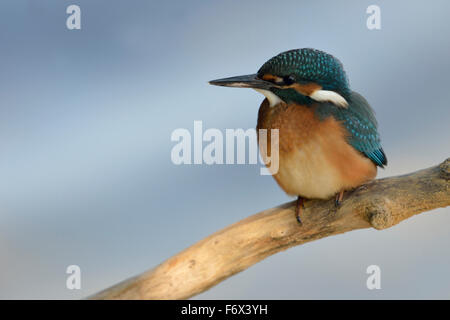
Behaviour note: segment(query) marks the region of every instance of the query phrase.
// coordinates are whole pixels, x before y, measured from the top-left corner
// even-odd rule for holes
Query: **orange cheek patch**
[[[316,83],[310,82],[312,83],[302,84],[295,83],[290,86],[288,86],[292,88],[303,95],[308,96],[309,96],[315,92],[316,91],[322,89],[322,87]]]
[[[282,81],[282,78],[275,76],[271,74],[266,74],[262,76],[262,79],[268,81],[278,82]]]

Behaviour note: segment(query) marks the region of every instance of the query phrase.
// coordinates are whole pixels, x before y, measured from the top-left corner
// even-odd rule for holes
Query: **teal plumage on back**
[[[384,167],[387,163],[387,158],[381,146],[379,134],[377,130],[377,122],[373,111],[366,99],[357,92],[351,92],[348,108],[338,108],[334,105],[330,103],[321,104],[317,107],[316,111],[319,117],[322,119],[332,116],[342,123],[348,131],[349,135],[348,142],[356,149],[362,153],[367,157],[375,164],[380,167]]]

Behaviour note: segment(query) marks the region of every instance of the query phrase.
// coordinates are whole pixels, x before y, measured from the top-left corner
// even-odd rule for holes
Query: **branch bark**
[[[346,194],[343,204],[339,208],[335,208],[333,200],[324,201],[316,200],[307,201],[302,216],[303,225],[299,227],[294,216],[295,202],[287,203],[251,216],[211,235],[165,261],[153,269],[104,290],[90,297],[90,299],[187,299],[208,289],[229,277],[278,252],[307,242],[353,230],[372,227],[379,230],[391,227],[408,218],[419,213],[450,205],[450,157],[440,165],[405,175],[375,180]]]

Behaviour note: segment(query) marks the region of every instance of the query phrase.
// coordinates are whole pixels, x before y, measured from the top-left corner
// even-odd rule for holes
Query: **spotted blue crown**
[[[267,61],[258,71],[258,76],[262,77],[265,74],[270,74],[282,77],[293,75],[297,82],[314,82],[320,84],[324,90],[336,91],[344,96],[350,95],[349,83],[341,62],[336,58],[329,54],[319,50],[308,48],[291,50],[281,53]]]

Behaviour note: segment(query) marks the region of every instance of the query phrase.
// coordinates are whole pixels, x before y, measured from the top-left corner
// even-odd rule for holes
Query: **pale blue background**
[[[332,53],[342,61],[348,73],[352,88],[365,96],[376,110],[384,146],[390,165],[379,176],[397,175],[437,164],[450,155],[450,44],[449,1],[444,1],[183,1],[1,0],[0,9],[0,298],[81,298],[149,268],[213,232],[247,216],[290,200],[278,187],[270,176],[259,176],[259,165],[174,166],[170,159],[170,133],[177,128],[192,129],[194,120],[203,120],[204,128],[254,128],[262,96],[251,90],[228,89],[209,86],[206,81],[217,78],[256,72],[261,64],[277,53],[292,48],[313,47]],[[202,298],[288,299],[317,298],[450,298],[450,209],[442,209],[414,217],[386,231],[362,230],[310,243],[273,256],[198,296]],[[72,291],[65,289],[65,268],[75,263],[82,268],[82,289]],[[66,6],[79,4],[82,11],[82,31],[69,31],[66,27]],[[366,7],[378,3],[382,12],[382,30],[370,32],[366,27]],[[378,264],[382,271],[382,290],[369,291],[366,287],[366,266]]]

